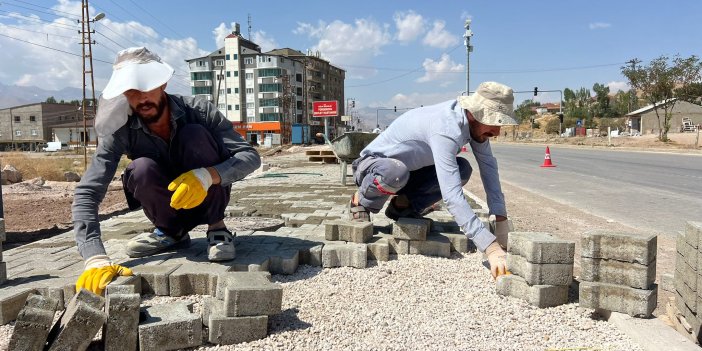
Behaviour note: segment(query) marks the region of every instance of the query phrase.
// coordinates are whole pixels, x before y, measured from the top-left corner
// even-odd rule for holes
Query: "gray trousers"
[[[435,166],[431,165],[411,172],[404,163],[395,159],[370,156],[353,162],[354,181],[359,188],[359,204],[373,213],[378,213],[382,208],[389,197],[393,195],[405,195],[409,200],[413,209],[418,213],[442,199],[440,188]],[[472,168],[467,160],[461,157],[457,157],[457,161],[462,184],[466,184],[470,178],[472,172]]]

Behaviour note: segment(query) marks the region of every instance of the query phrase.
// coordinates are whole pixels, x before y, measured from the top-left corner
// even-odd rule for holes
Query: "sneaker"
[[[211,230],[207,232],[208,248],[208,259],[211,261],[225,261],[235,259],[235,250],[234,239],[235,235],[225,228],[221,229]]]
[[[187,234],[181,236],[177,239],[164,233],[157,227],[153,232],[140,234],[128,241],[126,248],[127,255],[133,258],[148,256],[165,251],[180,248],[184,248],[190,246],[190,236]]]
[[[416,212],[411,206],[402,209],[398,209],[395,205],[395,198],[393,198],[388,205],[385,212],[386,217],[396,221],[400,218],[409,218],[424,219],[421,214]]]
[[[348,219],[353,221],[366,222],[371,222],[369,211],[364,207],[360,205],[354,205],[353,202],[354,195],[352,195],[350,200],[347,206]]]

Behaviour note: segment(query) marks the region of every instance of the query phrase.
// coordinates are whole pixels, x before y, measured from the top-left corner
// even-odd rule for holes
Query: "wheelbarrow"
[[[347,165],[360,157],[360,152],[380,134],[375,133],[361,132],[347,132],[336,138],[331,141],[332,150],[341,163],[341,181],[342,185],[346,185],[347,169]]]

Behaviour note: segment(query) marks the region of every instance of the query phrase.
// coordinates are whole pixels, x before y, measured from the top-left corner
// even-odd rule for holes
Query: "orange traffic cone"
[[[553,163],[552,165],[550,150],[548,146],[546,148],[544,163],[539,167],[556,167]]]

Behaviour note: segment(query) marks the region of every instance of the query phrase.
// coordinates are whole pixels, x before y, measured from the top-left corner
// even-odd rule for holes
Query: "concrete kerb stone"
[[[177,302],[166,305],[156,305],[141,308],[141,323],[138,328],[139,332],[139,351],[149,351],[172,350],[200,346],[202,343],[202,328],[203,324],[200,316],[196,314],[192,313],[190,304],[183,302]]]
[[[216,294],[217,298],[224,301],[224,316],[231,317],[268,315],[272,315],[280,313],[282,306],[282,297],[283,291],[280,285],[270,281],[270,274],[261,272],[228,272],[219,275]]]
[[[49,351],[62,350],[86,350],[94,337],[106,321],[108,315],[103,311],[105,299],[85,289],[81,289],[78,293],[74,295],[63,314],[53,327],[47,339]]]
[[[204,301],[203,316],[203,322],[208,328],[208,342],[220,345],[229,345],[252,341],[265,338],[268,332],[267,327],[268,315],[257,316],[235,317],[227,317],[224,312],[224,302],[214,298],[206,298]]]
[[[656,277],[656,260],[652,261],[649,265],[642,265],[637,263],[617,261],[618,260],[597,259],[582,257],[580,262],[581,266],[581,281],[599,282],[629,286],[634,288],[643,289],[649,289],[654,282]]]
[[[136,350],[138,343],[138,332],[141,296],[135,293],[114,293],[119,290],[126,291],[130,289],[133,290],[133,286],[124,285],[119,289],[113,289],[108,294],[106,300],[105,309],[107,313],[107,321],[103,327],[103,333],[102,335],[105,351],[132,351]]]
[[[402,240],[426,240],[429,230],[431,221],[427,219],[399,218],[393,225],[392,234],[394,238]]]
[[[520,277],[524,278],[528,285],[552,285],[567,286],[571,284],[573,275],[573,264],[550,264],[532,263],[522,256],[513,254],[507,255],[507,266],[510,271]]]
[[[512,274],[500,276],[497,280],[496,285],[496,292],[501,295],[518,298],[526,301],[532,305],[541,308],[552,307],[564,304],[568,302],[568,286],[540,285],[529,285],[524,278]]]
[[[559,239],[548,233],[540,232],[510,232],[508,239],[508,253],[524,257],[527,261],[532,263],[555,264],[573,264],[574,260],[575,242],[566,240]]]
[[[579,305],[586,308],[601,309],[623,313],[638,317],[650,317],[657,304],[657,285],[653,285],[652,289],[648,290],[640,289],[618,285],[595,282],[586,282],[584,281],[579,283]]]
[[[32,350],[41,351],[43,350],[48,336],[51,329],[55,312],[58,306],[58,301],[54,299],[44,297],[40,295],[34,294],[28,297],[24,308],[20,311],[15,324],[13,333],[10,339],[8,350]]]
[[[657,243],[657,235],[652,235],[644,236],[634,233],[630,233],[614,232],[602,230],[595,230],[584,233],[581,240],[582,244],[582,257],[613,259],[628,262],[634,262],[646,265],[653,261],[656,257]]]

